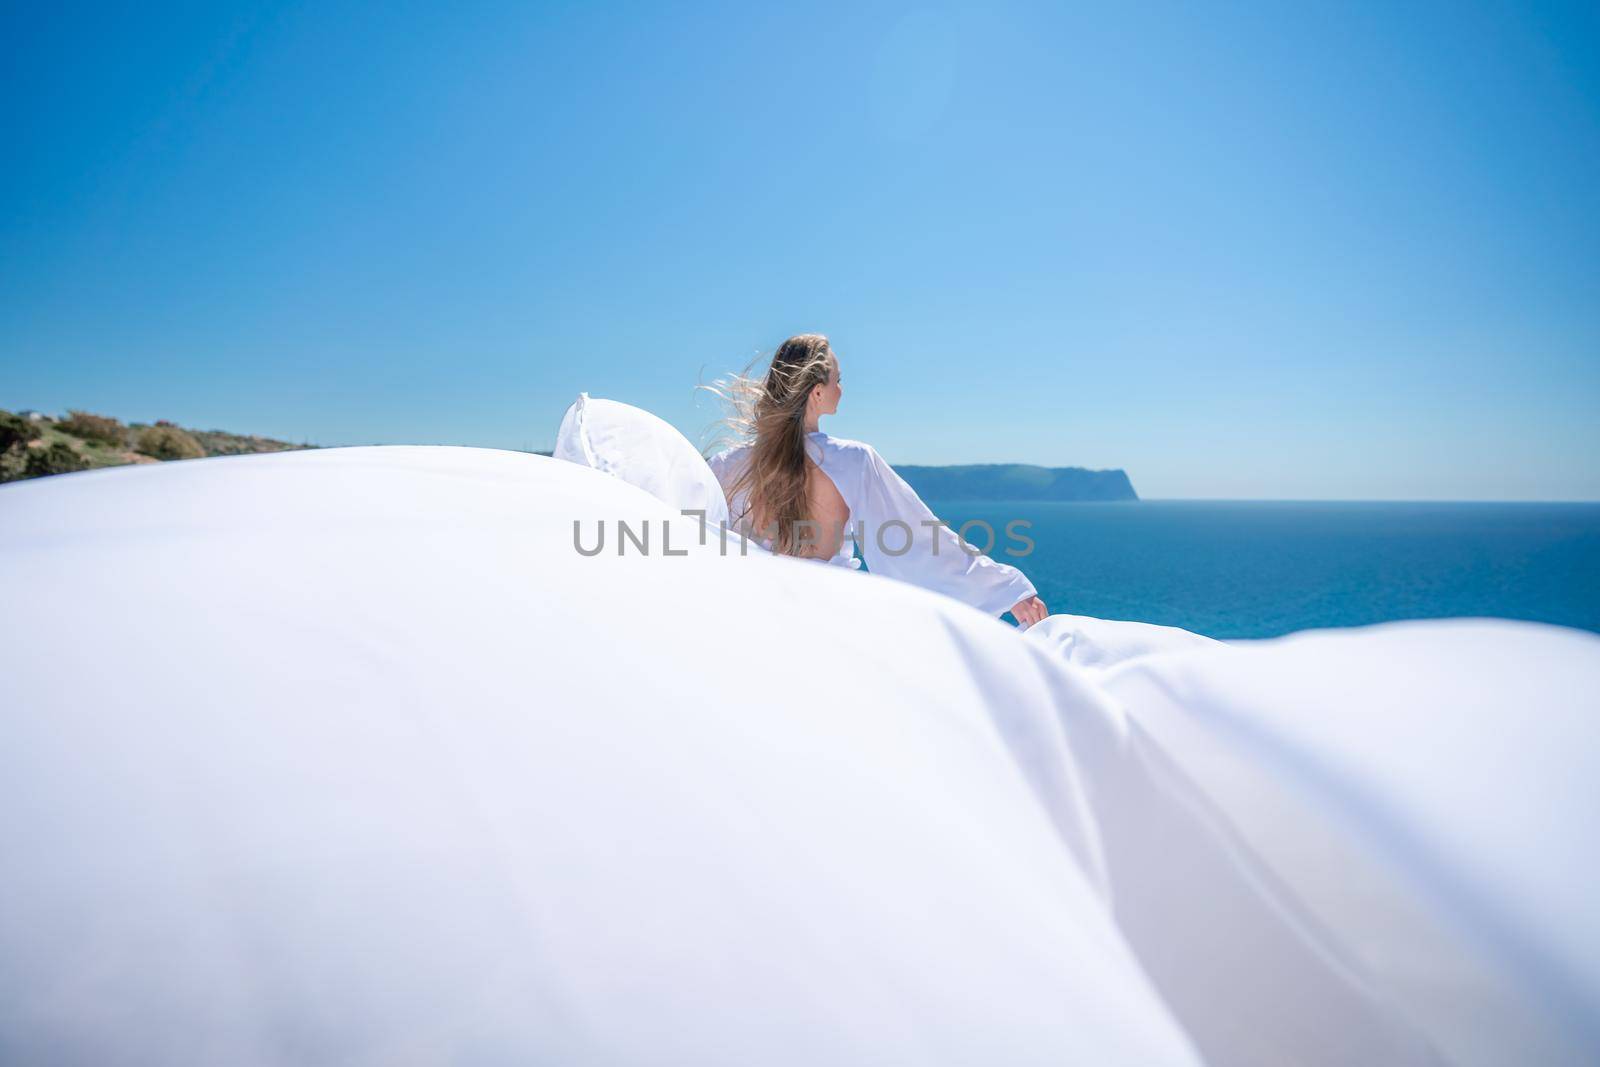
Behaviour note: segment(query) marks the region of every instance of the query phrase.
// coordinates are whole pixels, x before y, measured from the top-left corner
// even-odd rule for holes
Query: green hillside
[[[214,456],[283,451],[311,447],[254,435],[244,435],[215,430],[190,430],[161,419],[153,424],[133,423],[125,424],[114,418],[75,410],[60,418],[33,413],[16,414],[0,410],[0,482],[96,468]]]

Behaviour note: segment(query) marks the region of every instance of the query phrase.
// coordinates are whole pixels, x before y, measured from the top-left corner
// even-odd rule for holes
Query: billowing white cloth
[[[800,561],[693,549],[686,557],[574,553],[572,521],[677,514],[636,487],[578,465],[510,452],[442,448],[359,448],[204,460],[63,476],[0,487],[0,587],[6,594],[0,673],[0,1045],[8,1062],[179,1063],[1192,1064],[1194,1053],[1110,918],[1080,857],[1092,821],[1048,731],[1058,700],[1104,716],[1097,699],[1000,625],[946,598]],[[1038,774],[1023,767],[990,702],[1019,730],[1042,731]],[[744,623],[728,605],[782,604],[783,631]],[[795,682],[803,661],[825,666],[814,687]]]
[[[1062,613],[1051,615],[1026,631],[1031,640],[1052,650],[1062,662],[1092,672],[1118,667],[1142,656],[1218,645],[1214,640],[1179,628],[1127,621],[1108,620]]]
[[[1034,585],[1016,568],[965,548],[957,533],[941,523],[915,492],[870,445],[814,431],[807,436],[807,453],[838,490],[851,512],[845,540],[831,562],[853,567],[857,550],[871,573],[907,582],[954,598],[992,615],[1002,615],[1021,601],[1037,594]],[[725,489],[730,489],[749,458],[749,445],[740,445],[712,456],[709,465]],[[736,524],[748,507],[744,493],[728,503]]]
[[[703,513],[706,524],[713,529],[728,522],[727,503],[719,483],[699,452],[676,428],[644,409],[582,393],[564,414],[551,456],[597,469],[643,490],[678,510]]]
[[[0,857],[0,1049],[17,1062],[1128,1063],[1262,1064],[1593,1061],[1597,990],[1590,786],[1600,768],[1598,639],[1542,626],[1438,623],[1236,646],[1121,622],[1050,621],[1024,636],[945,596],[783,557],[720,555],[714,543],[679,557],[575,552],[572,523],[678,514],[644,489],[581,465],[484,449],[376,448],[237,457],[70,475],[0,487]]]
[[[1336,933],[1346,965],[1454,1063],[1600,1063],[1600,862],[1595,853],[1596,782],[1600,767],[1600,638],[1576,631],[1505,621],[1453,620],[1306,633],[1268,642],[1213,644],[1129,659],[1101,675],[1104,686],[1146,735],[1180,758],[1183,770],[1237,834],[1241,853],[1254,855],[1299,907],[1306,925]],[[1220,986],[1251,999],[1304,1002],[1303,993],[1229,931],[1229,945],[1200,968]],[[1190,1024],[1201,1049],[1232,1038]],[[1218,1017],[1168,999],[1185,1019]],[[1159,984],[1181,988],[1188,982],[1152,970]]]

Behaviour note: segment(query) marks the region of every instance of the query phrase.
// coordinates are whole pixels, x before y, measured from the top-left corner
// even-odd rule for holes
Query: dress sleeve
[[[728,483],[728,464],[731,450],[725,449],[707,457],[706,461],[721,486],[726,490]]]
[[[728,497],[728,493],[738,474],[737,449],[730,448],[717,453],[707,458],[707,462],[724,493],[729,509],[729,527],[735,529],[738,525],[738,517],[734,512],[736,501]]]
[[[993,615],[1000,616],[1022,600],[1036,595],[1035,587],[1018,569],[998,562],[964,545],[957,533],[939,521],[911,487],[869,446],[863,446],[862,473],[857,512],[850,517],[869,571],[946,594]],[[898,551],[909,539],[909,545],[904,552]]]

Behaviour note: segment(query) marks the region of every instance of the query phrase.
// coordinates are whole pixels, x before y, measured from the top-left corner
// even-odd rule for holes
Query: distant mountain
[[[1045,500],[1068,501],[1135,501],[1139,499],[1126,473],[1122,469],[1094,470],[1073,467],[1051,468],[1022,464],[981,464],[950,466],[925,466],[897,465],[894,469],[924,498],[942,500]]]

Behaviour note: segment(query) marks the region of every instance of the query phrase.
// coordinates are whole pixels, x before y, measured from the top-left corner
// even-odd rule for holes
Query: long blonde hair
[[[764,375],[752,375],[749,368],[707,387],[724,401],[730,410],[725,423],[750,445],[749,460],[727,491],[730,502],[745,492],[745,513],[734,517],[736,524],[749,517],[746,527],[771,532],[775,550],[782,554],[801,555],[800,525],[809,520],[808,473],[805,418],[812,388],[830,383],[834,358],[827,337],[819,333],[792,336],[776,350]]]

